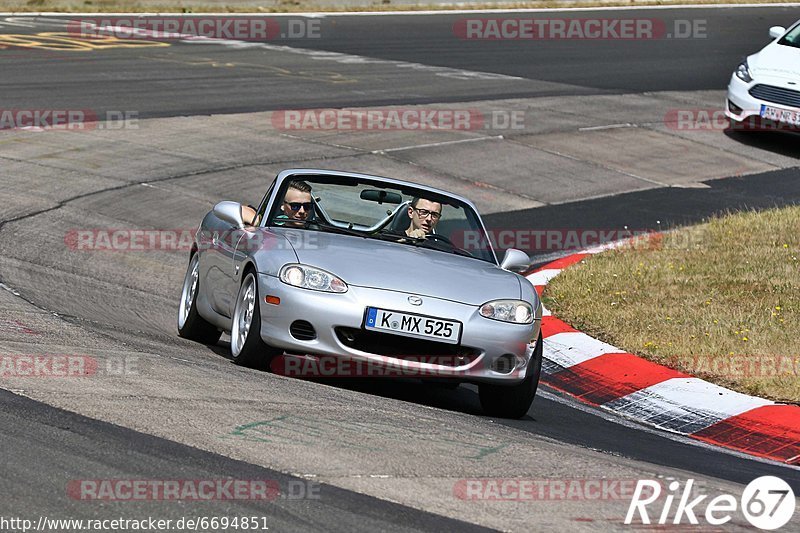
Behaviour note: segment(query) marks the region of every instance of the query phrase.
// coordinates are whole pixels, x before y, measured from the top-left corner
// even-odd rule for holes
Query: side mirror
[[[213,209],[214,215],[221,220],[230,223],[237,229],[241,229],[245,226],[242,217],[242,206],[238,203],[230,201],[222,201],[215,205]]]
[[[517,249],[510,248],[506,250],[505,254],[501,263],[500,268],[514,272],[521,271],[529,267],[531,262],[529,256],[525,253]]]
[[[771,39],[776,39],[780,37],[786,32],[786,28],[785,28],[781,26],[774,26],[769,29],[769,35]]]

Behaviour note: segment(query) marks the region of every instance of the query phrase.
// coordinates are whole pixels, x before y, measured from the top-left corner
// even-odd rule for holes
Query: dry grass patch
[[[587,333],[642,357],[744,392],[783,401],[800,403],[800,221],[800,206],[757,212],[745,212],[714,218],[703,224],[670,232],[659,239],[645,240],[630,246],[596,255],[566,270],[548,284],[543,302],[556,316]]]

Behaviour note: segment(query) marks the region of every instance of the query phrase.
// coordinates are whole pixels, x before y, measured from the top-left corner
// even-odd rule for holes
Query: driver
[[[425,198],[415,197],[411,202],[408,208],[408,215],[411,221],[410,225],[405,231],[407,236],[415,238],[423,238],[427,235],[433,233],[435,227],[441,218],[442,204]]]

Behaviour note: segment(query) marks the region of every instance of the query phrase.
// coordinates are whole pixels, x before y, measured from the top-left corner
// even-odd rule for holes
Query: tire
[[[191,258],[185,276],[182,290],[177,323],[179,336],[188,339],[207,344],[216,344],[222,333],[218,328],[200,316],[197,310],[197,296],[199,292],[199,277],[198,273],[199,257],[196,252]]]
[[[515,385],[509,386],[490,384],[479,384],[479,396],[481,405],[486,415],[496,417],[517,419],[526,415],[530,408],[536,393],[541,373],[543,350],[543,340],[540,332],[533,355],[529,364],[528,374],[522,382]]]
[[[260,335],[261,325],[258,286],[255,274],[251,271],[246,271],[236,299],[231,328],[231,355],[235,363],[247,367],[261,369],[267,369],[272,358],[280,352],[264,343]]]

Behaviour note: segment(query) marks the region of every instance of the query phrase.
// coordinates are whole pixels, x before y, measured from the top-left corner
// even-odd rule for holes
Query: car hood
[[[800,90],[800,48],[782,45],[775,43],[766,47],[760,52],[752,56],[748,59],[748,63],[755,80],[760,81],[759,77],[769,77],[773,78],[795,80],[798,84],[797,89]]]
[[[423,296],[435,297],[472,305],[479,305],[493,299],[506,298],[520,299],[521,291],[518,276],[488,262],[421,247],[339,234],[302,230],[280,229],[275,232],[284,232],[291,243],[303,243],[294,246],[299,262],[320,268],[338,276],[350,285],[391,290]],[[301,232],[309,235],[298,236]]]

